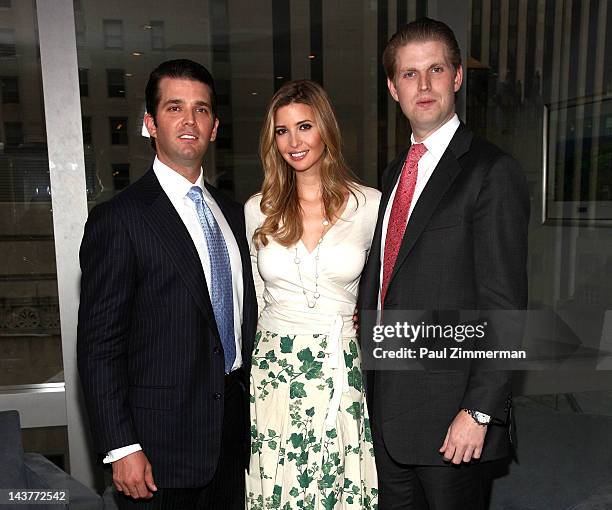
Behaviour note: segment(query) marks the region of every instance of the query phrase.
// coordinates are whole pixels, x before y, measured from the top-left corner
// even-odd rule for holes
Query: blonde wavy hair
[[[355,195],[355,178],[346,163],[341,151],[341,136],[336,118],[328,96],[319,84],[310,80],[299,80],[285,83],[274,95],[269,104],[260,135],[259,153],[264,172],[260,210],[267,218],[255,232],[253,238],[257,246],[261,244],[267,246],[269,236],[286,248],[296,243],[302,237],[303,231],[301,208],[298,195],[295,172],[283,158],[277,147],[274,118],[277,110],[294,102],[309,106],[313,110],[314,122],[325,145],[320,173],[323,205],[326,218],[331,221],[336,220],[344,204],[347,191]]]

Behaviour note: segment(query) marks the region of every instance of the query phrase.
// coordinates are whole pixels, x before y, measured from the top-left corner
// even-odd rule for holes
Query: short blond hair
[[[395,78],[397,53],[399,49],[412,42],[438,41],[444,43],[447,49],[450,60],[456,71],[461,64],[461,54],[458,43],[452,30],[449,26],[440,21],[425,17],[414,21],[405,25],[392,36],[383,52],[382,63],[388,78],[392,80]]]

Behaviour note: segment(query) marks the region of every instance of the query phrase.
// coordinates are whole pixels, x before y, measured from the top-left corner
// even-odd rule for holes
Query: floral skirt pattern
[[[251,431],[251,459],[246,481],[246,508],[253,510],[288,510],[377,509],[377,478],[369,419],[363,391],[360,355],[355,338],[343,338],[339,367],[334,369],[329,361],[328,335],[284,335],[264,330],[257,332],[250,383]],[[338,370],[342,370],[343,385],[334,399],[334,381],[338,381]],[[335,410],[332,401],[339,402]]]

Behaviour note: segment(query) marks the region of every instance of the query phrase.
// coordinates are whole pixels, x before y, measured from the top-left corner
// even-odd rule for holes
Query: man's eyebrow
[[[428,68],[429,69],[436,67],[448,67],[449,64],[446,63],[442,61],[443,62],[436,62],[429,65]],[[418,71],[417,67],[411,66],[405,66],[407,67],[403,67],[399,68],[400,72],[414,71]]]
[[[183,104],[186,102],[182,99],[178,98],[171,98],[167,100],[166,100],[164,104]],[[210,108],[212,106],[207,102],[202,100],[198,100],[193,103],[199,106],[205,106]]]

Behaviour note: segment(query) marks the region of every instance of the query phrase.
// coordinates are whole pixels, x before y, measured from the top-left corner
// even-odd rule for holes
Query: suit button
[[[214,393],[213,397],[214,397],[215,400],[217,400],[221,399],[222,396],[221,393]]]
[[[222,351],[220,347],[216,346],[215,346],[213,350],[213,353],[217,355],[220,355]]]

